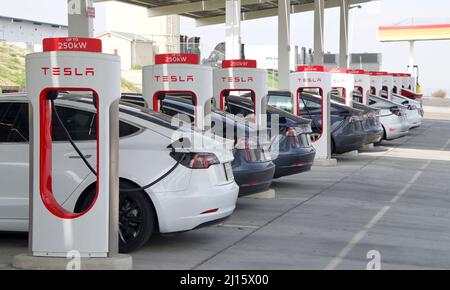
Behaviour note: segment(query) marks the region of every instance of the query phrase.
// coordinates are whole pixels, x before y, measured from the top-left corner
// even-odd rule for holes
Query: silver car
[[[407,114],[407,107],[380,97],[370,95],[369,102],[370,106],[376,108],[380,110],[380,120],[384,130],[383,139],[387,140],[391,140],[403,137],[409,133],[410,125],[408,121]]]

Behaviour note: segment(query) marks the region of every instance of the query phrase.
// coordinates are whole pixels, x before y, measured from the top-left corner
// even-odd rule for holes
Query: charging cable
[[[82,153],[81,151],[75,143],[70,134],[70,133],[65,126],[58,112],[54,103],[54,99],[52,96],[48,96],[49,100],[51,101],[52,109],[57,121],[63,130],[64,134],[69,141],[72,146],[82,160],[91,172],[97,177],[97,173]],[[119,188],[120,192],[136,192],[146,190],[152,187],[160,182],[170,175],[185,159],[187,154],[185,152],[174,166],[168,171],[160,177],[151,183],[143,187],[136,188],[130,189],[125,189]]]

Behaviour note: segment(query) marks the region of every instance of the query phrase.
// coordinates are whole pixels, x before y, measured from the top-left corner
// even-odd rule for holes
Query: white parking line
[[[260,227],[256,226],[252,226],[238,225],[226,224],[223,224],[219,225],[219,227],[232,228],[236,228],[253,229],[257,229]]]
[[[350,241],[341,251],[325,268],[325,270],[335,270],[351,251],[366,235],[369,230],[373,228],[390,209],[392,205],[396,203],[420,177],[424,172],[431,164],[433,160],[428,160],[406,185],[397,193],[391,201],[390,200],[391,205],[383,207],[364,227],[361,231],[356,234]],[[450,144],[450,138],[446,143],[439,151],[444,151]]]

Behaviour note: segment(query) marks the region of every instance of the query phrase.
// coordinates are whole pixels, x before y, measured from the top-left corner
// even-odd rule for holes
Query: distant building
[[[97,38],[102,40],[103,46],[103,52],[121,56],[121,64],[123,70],[137,69],[154,63],[155,46],[155,42],[142,36],[135,34],[113,31],[109,31],[98,35]]]
[[[363,69],[369,71],[377,71],[381,70],[382,62],[382,54],[378,53],[354,53],[349,56],[350,60],[350,69]],[[324,54],[324,64],[326,67],[335,68],[339,67],[339,54]]]
[[[68,34],[68,27],[62,25],[35,21],[10,17],[0,16],[0,42],[5,42],[13,44],[20,47],[25,48],[31,51],[42,51],[42,39],[52,37],[66,37]]]
[[[134,5],[113,1],[101,2],[95,5],[98,17],[96,19],[96,31],[100,33],[95,36],[102,40],[105,53],[115,53],[121,56],[122,60],[122,69],[129,69],[151,64],[153,65],[154,55],[159,53],[180,52],[180,20],[179,16],[175,16],[149,17],[146,8]]]

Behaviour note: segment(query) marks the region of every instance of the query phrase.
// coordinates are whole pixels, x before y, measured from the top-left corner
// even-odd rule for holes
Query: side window
[[[165,106],[163,102],[160,110],[161,112],[162,113],[171,117],[180,116],[181,116],[181,120],[188,122],[188,118],[187,120],[188,117],[190,121],[192,123],[194,123],[194,116],[191,114],[185,112],[181,112],[173,108],[171,108],[166,105]]]
[[[321,109],[321,105],[315,102],[309,101],[310,100],[305,100],[306,107],[310,110]]]
[[[268,103],[269,105],[285,111],[288,112],[292,112],[292,102],[290,98],[285,96],[281,96],[271,95]]]
[[[245,117],[250,114],[252,114],[252,112],[251,111],[236,105],[228,103],[226,111],[231,114],[236,115],[241,115]]]
[[[91,141],[96,140],[97,128],[96,115],[93,113],[76,109],[58,106],[57,109],[59,115],[66,128],[69,132],[71,136],[74,141]],[[68,141],[64,133],[63,129],[56,120],[56,116],[53,116],[53,141]]]
[[[119,124],[119,126],[120,138],[127,137],[136,133],[141,129],[127,123],[121,121]]]
[[[29,138],[28,107],[28,103],[17,103],[11,102],[9,103],[0,103],[0,142],[21,143],[28,142]]]
[[[74,141],[92,141],[96,140],[97,125],[96,114],[86,111],[64,107],[57,107],[58,113]],[[119,125],[120,134],[120,138],[129,136],[139,131],[139,128],[136,127],[121,121]],[[65,135],[63,130],[57,121],[53,121],[53,141],[62,141],[67,142],[68,140]],[[54,120],[57,117],[53,116]]]

